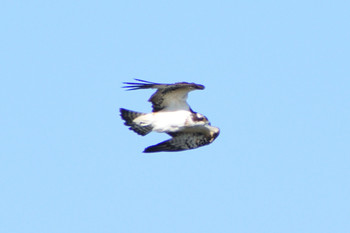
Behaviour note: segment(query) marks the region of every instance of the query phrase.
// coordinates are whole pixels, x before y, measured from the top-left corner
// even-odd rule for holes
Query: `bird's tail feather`
[[[145,115],[147,114],[143,113],[142,113],[120,108],[121,117],[125,122],[124,124],[131,127],[128,128],[131,130],[132,130],[138,134],[144,136],[151,132],[152,130],[152,126],[148,125],[146,126],[142,126],[134,122],[134,118],[135,119],[140,116]]]

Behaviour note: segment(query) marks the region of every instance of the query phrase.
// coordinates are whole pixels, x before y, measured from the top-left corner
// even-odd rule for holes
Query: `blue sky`
[[[0,49],[1,154],[0,159],[0,231],[21,233],[62,232],[237,232],[242,233],[301,232],[350,232],[349,144],[350,128],[350,42],[350,5],[348,1],[146,1],[2,1],[0,11],[1,38]],[[193,109],[206,115],[213,125],[221,128],[221,134],[213,144],[195,150],[176,153],[142,154],[143,148],[166,139],[168,135],[154,134],[142,137],[128,130],[119,117],[118,109],[122,107],[147,113],[152,109],[147,100],[153,91],[126,92],[121,87],[123,82],[134,78],[166,83],[181,81],[196,82],[206,86],[205,90],[190,93],[189,102]]]

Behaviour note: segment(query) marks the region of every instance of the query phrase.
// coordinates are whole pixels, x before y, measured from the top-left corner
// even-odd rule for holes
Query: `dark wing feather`
[[[163,84],[151,82],[139,79],[135,79],[136,81],[140,81],[138,82],[124,82],[122,83],[127,85],[122,87],[125,88],[127,88],[128,91],[133,90],[145,89],[156,88],[163,88],[168,84]]]
[[[180,151],[185,150],[192,149],[209,144],[209,140],[208,139],[205,135],[198,133],[184,133],[179,135],[178,135],[169,140],[160,143],[146,148],[144,151],[146,153],[154,152],[169,151]]]
[[[153,112],[159,111],[168,107],[170,108],[175,103],[182,103],[184,108],[189,109],[189,107],[186,101],[188,92],[192,90],[196,90],[196,89],[200,90],[205,89],[203,85],[193,83],[181,82],[173,84],[166,84],[156,83],[138,79],[134,79],[140,82],[123,82],[127,85],[123,87],[129,90],[150,89],[158,89],[151,97],[148,101],[152,102]]]
[[[194,133],[187,129],[186,131],[174,133],[167,133],[173,137],[169,140],[167,140],[158,144],[148,147],[143,151],[146,153],[166,151],[181,151],[185,150],[194,149],[202,146],[207,145],[214,141],[219,134],[219,129],[215,127],[207,126],[200,129],[194,129]],[[216,131],[211,131],[214,129]]]

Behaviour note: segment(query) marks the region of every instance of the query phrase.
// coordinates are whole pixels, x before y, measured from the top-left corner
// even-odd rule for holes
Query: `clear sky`
[[[0,190],[0,232],[13,233],[111,233],[220,232],[257,233],[290,232],[305,233],[350,233],[350,19],[350,1],[10,1],[4,0],[0,8],[0,98]],[[206,86],[205,90],[190,93],[189,102],[193,109],[207,116],[213,125],[221,128],[221,134],[213,144],[195,150],[176,153],[141,154],[145,147],[165,140],[169,136],[155,133],[142,137],[128,130],[119,117],[118,109],[122,107],[138,111],[149,112],[152,106],[146,101],[153,92],[148,90],[127,92],[121,88],[123,82],[135,78],[166,83],[181,81],[196,82]]]

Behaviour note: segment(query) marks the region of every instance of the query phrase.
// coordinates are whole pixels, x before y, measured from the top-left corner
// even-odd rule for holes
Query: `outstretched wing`
[[[192,131],[187,129],[185,131],[181,131],[176,133],[167,133],[173,137],[171,139],[152,146],[148,147],[143,151],[146,153],[166,151],[181,151],[185,150],[194,149],[202,146],[207,145],[214,141],[219,134],[219,129],[215,127],[209,126],[203,126],[199,129],[197,126],[192,128],[197,128]]]
[[[149,102],[152,102],[153,112],[164,110],[176,110],[180,109],[189,110],[190,108],[186,101],[189,92],[193,90],[200,90],[205,89],[203,85],[193,83],[181,82],[173,84],[166,84],[156,83],[138,79],[134,79],[140,82],[123,82],[127,85],[123,87],[129,90],[148,89],[157,89],[157,91],[150,97]]]

